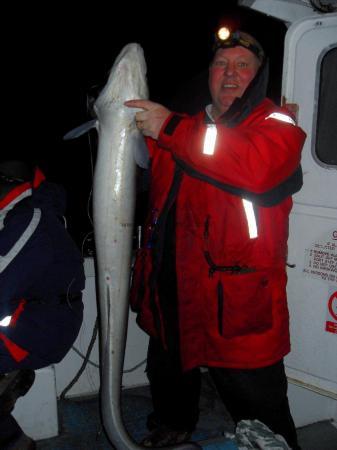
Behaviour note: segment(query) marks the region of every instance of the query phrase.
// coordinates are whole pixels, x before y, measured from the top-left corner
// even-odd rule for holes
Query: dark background
[[[3,94],[3,156],[18,157],[22,156],[41,166],[49,180],[63,184],[68,194],[67,218],[69,231],[85,253],[91,252],[92,225],[88,216],[92,183],[92,174],[96,152],[96,136],[94,131],[73,141],[63,141],[63,135],[73,128],[92,118],[88,106],[103,87],[115,58],[123,46],[130,42],[138,42],[143,47],[147,64],[150,98],[178,111],[195,112],[209,102],[207,83],[207,73],[214,33],[220,23],[226,23],[252,33],[262,44],[270,60],[270,83],[268,95],[276,102],[280,102],[283,48],[283,42],[286,29],[282,23],[249,10],[237,7],[236,1],[226,1],[224,6],[204,3],[185,11],[180,10],[182,3],[156,3],[152,6],[120,4],[116,10],[113,3],[104,6],[97,3],[83,4],[77,8],[58,4],[45,6],[12,6],[11,10],[3,14],[2,48]]]

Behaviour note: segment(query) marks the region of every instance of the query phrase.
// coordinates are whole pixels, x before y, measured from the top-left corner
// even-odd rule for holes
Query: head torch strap
[[[217,33],[214,46],[214,51],[220,48],[229,48],[237,46],[241,46],[251,51],[262,61],[264,57],[264,52],[261,46],[257,42],[254,38],[247,34],[239,31],[234,31],[236,32],[231,33],[227,39],[221,39]]]

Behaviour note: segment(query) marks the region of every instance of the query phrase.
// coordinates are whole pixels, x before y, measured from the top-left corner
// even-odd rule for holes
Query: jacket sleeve
[[[235,128],[228,128],[224,125],[216,124],[217,134],[213,155],[203,154],[203,148],[206,130],[206,125],[197,117],[179,116],[173,113],[163,125],[158,141],[159,145],[171,151],[174,159],[183,161],[185,167],[189,167],[203,175],[212,183],[211,180],[229,185],[255,193],[262,193],[270,190],[277,186],[289,177],[299,166],[302,147],[305,139],[305,134],[298,126],[271,118],[267,120],[265,115],[248,124],[244,122]]]

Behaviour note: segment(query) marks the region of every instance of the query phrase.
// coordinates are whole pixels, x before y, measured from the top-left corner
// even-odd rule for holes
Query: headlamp
[[[239,30],[232,32],[226,27],[222,27],[217,30],[215,37],[215,40],[213,48],[214,53],[220,48],[230,48],[238,46],[241,46],[248,49],[256,55],[260,61],[263,61],[265,55],[262,47],[256,39],[247,33]]]
[[[220,41],[225,41],[229,38],[231,33],[229,28],[225,27],[221,27],[217,32],[217,36]]]

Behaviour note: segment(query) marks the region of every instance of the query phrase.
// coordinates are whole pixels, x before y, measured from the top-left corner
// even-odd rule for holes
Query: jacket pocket
[[[256,333],[263,333],[272,327],[272,296],[266,272],[255,272],[242,274],[222,276],[222,281],[219,281],[217,286],[218,308],[218,325],[219,333],[225,338],[231,338]]]

